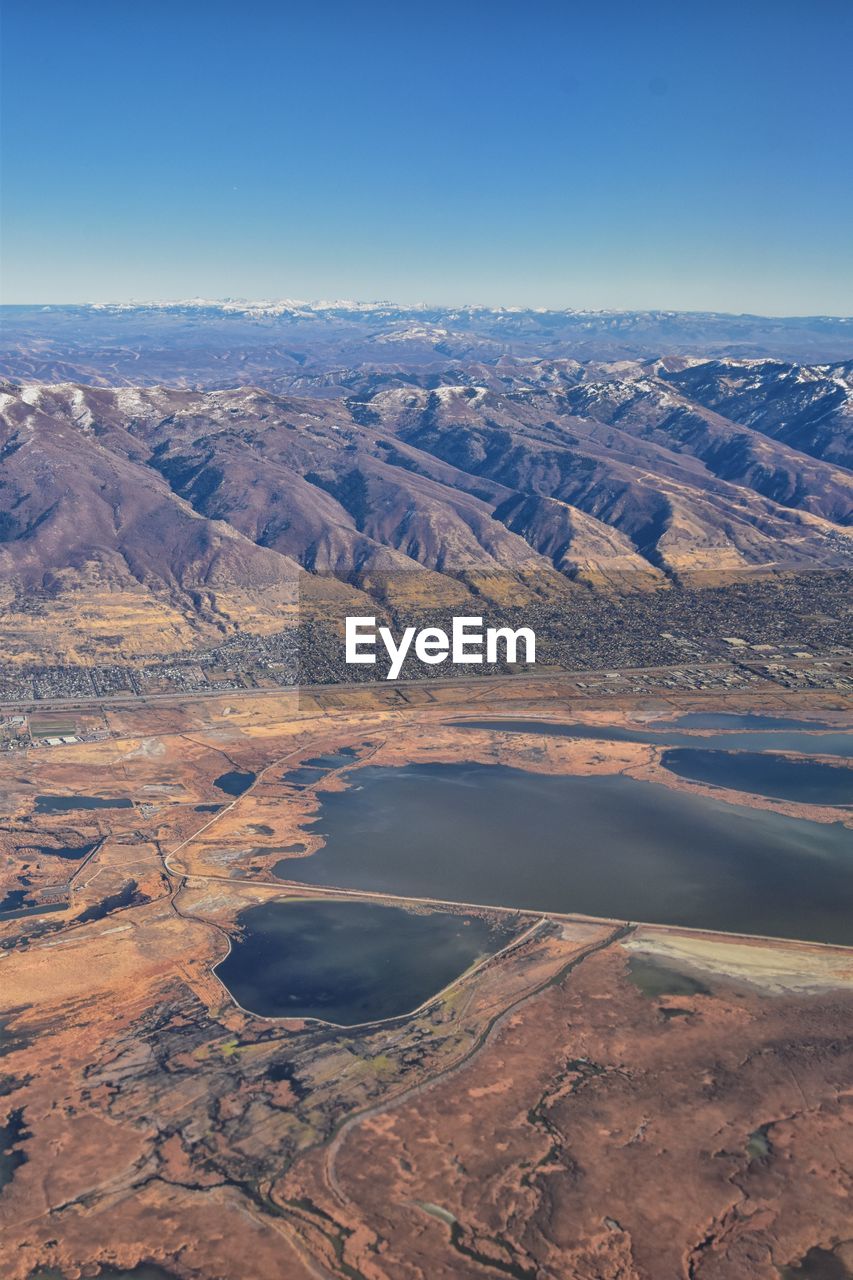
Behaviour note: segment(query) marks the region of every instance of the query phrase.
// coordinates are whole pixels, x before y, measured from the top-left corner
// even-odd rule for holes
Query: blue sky
[[[3,0],[2,264],[5,302],[52,302],[204,296],[330,298],[611,308],[659,307],[796,314],[853,312],[853,121],[849,52],[853,44],[851,0],[741,0],[737,3],[485,3],[272,3],[265,0]]]

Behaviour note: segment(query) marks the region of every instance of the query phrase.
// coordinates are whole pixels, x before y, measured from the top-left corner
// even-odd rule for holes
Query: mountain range
[[[192,300],[178,303],[0,307],[0,375],[19,380],[74,381],[96,385],[166,385],[218,390],[253,384],[279,393],[341,395],[340,383],[355,370],[459,372],[476,362],[494,366],[508,359],[600,361],[641,360],[670,356],[730,359],[770,359],[828,365],[853,355],[853,319],[841,317],[780,317],[651,311],[622,312],[471,307],[404,307],[389,303],[215,302]]]
[[[70,380],[47,380],[44,349],[29,348],[38,381],[14,365],[0,395],[0,587],[10,659],[28,661],[47,647],[58,660],[92,661],[110,654],[169,653],[241,630],[270,632],[302,610],[352,612],[385,603],[468,608],[474,597],[500,603],[559,598],[577,589],[665,590],[680,582],[724,579],[726,575],[850,568],[853,549],[853,361],[804,362],[676,355],[610,360],[518,354],[409,363],[326,365],[319,355],[299,394],[259,385],[218,389],[144,384],[164,352],[145,343],[139,385],[104,385],[72,361]],[[133,311],[129,313],[140,326],[159,311]],[[531,313],[506,313],[510,323],[527,323]],[[243,331],[255,321],[242,313],[232,319]],[[307,321],[326,324],[321,311]]]

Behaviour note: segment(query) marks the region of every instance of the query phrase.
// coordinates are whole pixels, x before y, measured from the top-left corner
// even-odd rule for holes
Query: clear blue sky
[[[298,3],[257,0],[3,0],[2,264],[5,302],[52,302],[204,296],[330,298],[615,308],[656,307],[805,314],[853,312],[853,121],[850,61],[853,33],[852,0],[784,0],[509,3],[480,1]]]

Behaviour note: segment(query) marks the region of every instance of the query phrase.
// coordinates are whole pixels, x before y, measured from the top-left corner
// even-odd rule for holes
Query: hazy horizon
[[[411,301],[392,298],[333,295],[326,297],[298,297],[292,294],[279,296],[205,296],[85,299],[0,301],[0,309],[29,308],[51,309],[76,308],[111,309],[197,307],[271,308],[282,307],[305,308],[310,310],[391,308],[402,311],[474,311],[478,310],[564,314],[615,315],[647,314],[668,315],[711,315],[768,319],[853,321],[853,312],[779,312],[690,307],[654,306],[595,307],[576,305],[520,305],[468,299],[461,301]]]

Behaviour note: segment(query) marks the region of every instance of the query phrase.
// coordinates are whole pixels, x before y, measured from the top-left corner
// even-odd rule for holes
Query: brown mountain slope
[[[782,505],[809,511],[842,525],[853,523],[853,477],[841,466],[819,460],[778,440],[770,439],[759,430],[733,422],[710,409],[694,404],[671,386],[641,371],[636,378],[588,382],[571,388],[565,398],[572,412],[616,425],[624,432],[699,459],[712,475],[746,487]]]
[[[14,657],[16,635],[20,656],[85,656],[87,651],[168,652],[212,639],[244,623],[259,631],[275,629],[296,613],[299,603],[299,566],[291,559],[254,543],[225,521],[206,519],[171,489],[155,469],[105,443],[85,422],[76,424],[7,397],[0,427],[0,580],[7,652]],[[108,443],[115,446],[122,434],[116,431]]]
[[[733,484],[714,475],[700,459],[596,420],[566,414],[560,396],[509,397],[486,391],[470,394],[471,388],[443,387],[436,391],[397,391],[380,394],[373,401],[405,440],[479,476],[485,476],[519,492],[557,498],[623,532],[649,562],[673,573],[779,565],[811,567],[834,563],[848,553],[852,542],[834,521],[777,503],[743,484]],[[853,478],[827,467],[826,473],[838,476],[839,493]],[[814,493],[826,478],[823,474],[810,478]],[[802,472],[803,489],[809,494],[809,477]]]
[[[391,375],[367,384],[352,378],[350,399],[295,399],[249,388],[218,392],[32,384],[6,387],[0,399],[0,584],[17,657],[39,651],[39,628],[62,653],[85,657],[106,652],[171,652],[240,630],[274,631],[307,607],[340,616],[369,609],[371,600],[468,609],[473,591],[494,599],[561,598],[572,580],[645,589],[691,573],[832,567],[849,563],[851,474],[693,403],[650,368],[631,363],[583,368],[574,362],[510,362],[487,386],[458,383],[429,388]]]
[[[668,369],[662,361],[662,376],[695,402],[715,410],[736,422],[748,426],[804,452],[848,468],[853,467],[853,362],[849,360],[833,364],[805,366],[775,360],[734,361],[730,360],[674,362],[682,366]]]

